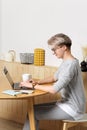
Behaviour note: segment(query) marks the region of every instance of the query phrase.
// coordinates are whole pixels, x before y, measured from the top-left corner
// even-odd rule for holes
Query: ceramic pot
[[[10,62],[14,62],[16,57],[16,52],[13,50],[9,50],[7,54],[5,56],[5,60]]]

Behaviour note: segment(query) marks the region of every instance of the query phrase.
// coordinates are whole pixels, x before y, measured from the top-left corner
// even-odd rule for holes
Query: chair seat
[[[82,119],[76,120],[62,120],[65,122],[69,122],[76,123],[83,122],[87,122],[87,113],[85,113]]]

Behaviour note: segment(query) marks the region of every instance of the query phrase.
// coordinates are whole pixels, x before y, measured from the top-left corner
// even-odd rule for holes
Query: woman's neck
[[[64,53],[63,60],[71,59],[75,59],[75,58],[71,53],[71,51],[67,51]]]

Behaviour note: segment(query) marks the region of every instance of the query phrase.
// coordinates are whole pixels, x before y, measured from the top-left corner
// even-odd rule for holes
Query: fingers
[[[24,86],[30,88],[32,88],[32,83],[30,83],[26,81],[27,82],[22,82],[20,83],[20,87]]]
[[[22,87],[23,86],[23,82],[20,82],[19,87]]]

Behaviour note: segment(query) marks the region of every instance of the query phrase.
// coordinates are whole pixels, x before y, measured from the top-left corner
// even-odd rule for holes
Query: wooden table
[[[16,96],[12,96],[5,94],[2,93],[2,91],[7,89],[11,89],[11,88],[7,83],[6,81],[5,83],[5,79],[0,76],[0,100],[5,100],[3,99],[7,100],[11,99],[11,100],[15,99],[19,100],[20,99],[27,99],[28,103],[28,114],[30,125],[30,129],[32,130],[36,130],[35,125],[34,114],[33,103],[33,99],[34,97],[42,95],[47,94],[47,92],[36,90],[34,90],[34,93],[30,94],[20,94]]]

